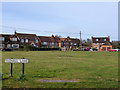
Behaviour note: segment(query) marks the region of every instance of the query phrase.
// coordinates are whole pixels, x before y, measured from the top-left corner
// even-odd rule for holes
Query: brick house
[[[10,36],[12,35],[8,34],[0,34],[0,50],[5,47],[11,47],[12,45],[12,41],[11,43]],[[13,44],[14,44],[14,43],[13,42]]]
[[[46,36],[38,36],[40,40],[40,47],[45,48],[59,48],[60,38],[56,36],[52,35],[51,37],[49,36],[50,37]]]
[[[25,45],[31,45],[35,47],[39,47],[40,46],[39,43],[40,41],[37,35],[36,37],[36,34],[29,34],[19,33],[15,32],[15,34],[10,37],[13,38],[17,38],[17,39],[19,42],[19,46],[22,47]]]
[[[0,45],[0,49],[5,48],[3,47],[12,48],[19,48],[24,46],[25,45],[31,45],[37,47],[39,47],[39,41],[40,41],[38,37],[37,38],[36,34],[28,34],[20,33],[14,32],[16,33],[12,35],[2,34],[0,36],[0,43],[1,41]]]
[[[107,37],[93,37],[92,35],[91,40],[91,48],[94,48],[98,50],[99,51],[108,51],[108,49],[112,49],[112,46],[110,42],[110,37],[109,36]]]
[[[77,48],[80,44],[80,40],[78,39],[70,38],[69,36],[66,38],[61,38],[61,42],[60,47],[70,48],[74,48],[72,47]]]

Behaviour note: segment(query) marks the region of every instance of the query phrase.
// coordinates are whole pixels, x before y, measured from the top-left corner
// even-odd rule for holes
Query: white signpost
[[[16,59],[10,58],[12,59],[5,59],[5,63],[10,63],[10,73],[12,78],[12,69],[13,63],[22,63],[22,74],[24,77],[24,63],[28,63],[30,61],[27,59],[22,58],[24,59]]]
[[[5,63],[28,63],[30,61],[27,59],[5,59]]]

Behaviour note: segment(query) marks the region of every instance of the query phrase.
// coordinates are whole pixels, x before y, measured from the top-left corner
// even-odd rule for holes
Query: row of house
[[[15,33],[13,35],[3,34],[0,35],[0,43],[1,41],[0,45],[0,49],[1,49],[5,47],[10,48],[18,48],[22,47],[26,45],[31,45],[35,47],[42,48],[59,48],[63,47],[68,48],[74,47],[77,48],[80,43],[80,40],[79,39],[71,38],[69,36],[66,38],[61,38],[57,36],[51,35],[53,36],[38,36],[35,34],[31,34],[17,33],[15,30]]]
[[[69,48],[69,49],[74,47],[75,48],[76,48],[83,44],[81,44],[79,39],[71,38],[69,36],[66,38],[61,38],[57,36],[51,35],[53,36],[38,36],[35,34],[31,34],[17,33],[15,30],[15,33],[11,35],[9,34],[10,35],[6,34],[1,34],[0,37],[0,49],[5,48],[3,47],[12,48],[21,48],[25,46],[26,45],[31,45],[35,47],[42,48],[60,48],[64,47],[65,48]],[[99,51],[108,51],[108,49],[112,49],[112,46],[110,42],[110,38],[109,36],[107,37],[93,37],[92,35],[91,40],[91,47],[89,48],[93,48],[98,50]]]

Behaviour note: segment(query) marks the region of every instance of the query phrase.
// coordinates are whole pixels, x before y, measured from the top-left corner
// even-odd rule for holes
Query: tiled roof
[[[109,42],[110,41],[108,37],[93,37],[93,43],[106,43],[108,41]],[[98,40],[99,41],[96,40],[97,38]],[[104,40],[105,38],[106,40],[107,41]]]
[[[60,39],[58,37],[54,37],[50,36],[52,37],[44,36],[38,36],[40,40],[40,41],[47,42],[59,42]]]
[[[61,41],[63,41],[67,38],[60,38]]]
[[[79,44],[80,40],[79,39],[69,38],[60,38],[61,41],[65,41],[66,39],[73,42],[78,42]]]
[[[38,36],[40,40],[40,41],[47,42],[51,42],[51,40],[52,42],[51,37],[43,36]]]
[[[106,42],[102,45],[111,45],[111,43],[107,41],[108,42]]]
[[[21,39],[26,39],[26,38],[30,40],[31,41],[35,41],[36,37],[37,38],[36,34],[26,34],[20,33],[16,33],[17,36]]]
[[[80,40],[79,39],[75,39],[71,38],[69,39],[73,42],[78,42],[79,44]]]

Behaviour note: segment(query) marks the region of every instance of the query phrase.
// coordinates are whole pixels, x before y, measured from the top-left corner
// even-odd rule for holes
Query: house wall
[[[108,51],[108,49],[112,49],[112,45],[102,45],[102,49],[100,50],[104,51]]]

